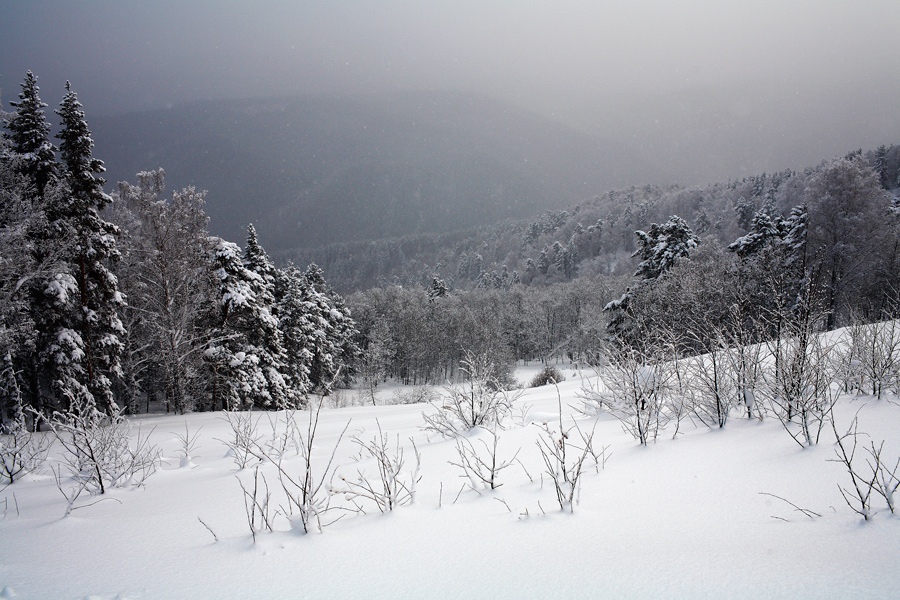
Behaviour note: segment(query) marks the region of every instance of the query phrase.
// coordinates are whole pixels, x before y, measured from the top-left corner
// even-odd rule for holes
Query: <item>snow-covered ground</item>
[[[314,453],[314,469],[322,470],[342,430],[350,423],[335,457],[338,477],[374,472],[372,459],[361,459],[352,435],[368,442],[379,427],[404,447],[408,470],[414,469],[413,441],[422,458],[414,502],[383,515],[371,506],[367,514],[347,513],[321,533],[299,534],[281,516],[274,519],[276,532],[262,532],[252,541],[239,480],[252,483],[253,469],[238,470],[223,441],[233,436],[221,413],[134,418],[164,453],[164,466],[139,489],[110,491],[109,500],[79,508],[64,518],[65,503],[48,469],[0,490],[0,597],[37,599],[318,598],[900,598],[900,516],[892,516],[879,499],[872,501],[878,513],[867,523],[845,505],[837,486],[851,484],[843,466],[834,462],[834,436],[829,430],[817,446],[801,450],[775,419],[744,421],[735,414],[722,431],[683,425],[677,440],[669,432],[648,447],[640,447],[608,414],[597,417],[595,445],[607,447],[605,469],[588,459],[573,514],[561,512],[537,445],[543,422],[558,419],[557,390],[544,387],[526,390],[516,402],[516,415],[500,433],[498,457],[519,460],[500,474],[501,487],[495,491],[465,489],[455,443],[422,431],[424,405],[366,406],[322,410]],[[876,441],[886,440],[884,454],[895,460],[900,453],[900,404],[853,395],[841,399],[834,414],[843,429],[858,413],[860,430]],[[583,381],[569,368],[560,389],[567,428],[575,417],[583,431],[595,421],[575,411]],[[199,437],[190,465],[180,465],[178,435],[184,435],[185,426]],[[273,464],[262,465],[275,504],[282,502]],[[284,413],[255,413],[261,438],[270,433],[269,419],[284,419]],[[810,519],[776,496],[821,515]],[[295,414],[303,432],[309,413]],[[488,432],[476,430],[470,440],[488,439]],[[300,464],[290,449],[285,465]],[[518,375],[528,381],[536,368]],[[331,503],[348,507],[341,495]]]

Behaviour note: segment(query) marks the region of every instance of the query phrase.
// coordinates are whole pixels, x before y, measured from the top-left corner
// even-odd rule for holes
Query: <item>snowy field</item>
[[[499,433],[498,460],[518,459],[498,475],[498,490],[467,488],[455,442],[423,430],[423,413],[437,410],[429,405],[365,406],[322,410],[313,455],[313,472],[321,474],[343,429],[348,428],[335,454],[333,488],[344,486],[361,472],[374,478],[375,465],[352,439],[371,441],[380,429],[404,448],[404,476],[416,468],[413,442],[422,458],[413,501],[385,514],[362,500],[365,514],[351,511],[346,495],[332,495],[326,520],[343,517],[320,532],[302,534],[277,510],[285,501],[274,464],[262,464],[271,494],[273,532],[261,531],[252,539],[241,485],[252,487],[254,468],[238,469],[224,441],[235,436],[221,413],[142,417],[132,420],[163,453],[163,466],[138,489],[112,489],[99,504],[81,498],[70,515],[49,469],[59,449],[55,447],[45,468],[0,491],[0,596],[28,599],[331,598],[900,598],[900,516],[891,515],[880,498],[872,499],[877,513],[866,523],[845,504],[837,485],[851,485],[845,468],[835,461],[834,433],[827,429],[818,445],[802,450],[775,419],[747,420],[734,413],[722,431],[683,423],[677,440],[667,430],[649,447],[640,447],[612,416],[586,417],[577,411],[583,380],[568,369],[560,388],[566,429],[576,420],[584,432],[595,428],[594,448],[605,447],[605,466],[587,457],[573,512],[561,512],[537,443],[547,428],[558,428],[558,392],[551,386],[525,390]],[[861,441],[883,441],[892,466],[900,452],[900,407],[895,400],[845,395],[834,411],[843,430],[858,413]],[[272,423],[283,430],[285,413],[254,413],[259,439],[272,438]],[[301,460],[291,446],[283,454],[285,470],[298,473]],[[188,462],[180,456],[185,427],[197,442]],[[467,436],[477,449],[491,434],[478,428]],[[294,414],[305,436],[309,412]],[[816,514],[799,513],[789,502]],[[526,381],[534,372],[518,373]]]

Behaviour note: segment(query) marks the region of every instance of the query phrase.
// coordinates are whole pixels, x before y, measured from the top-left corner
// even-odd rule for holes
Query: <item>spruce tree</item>
[[[213,251],[213,269],[218,278],[219,286],[212,335],[214,340],[204,355],[213,376],[213,405],[220,404],[223,408],[232,409],[241,407],[284,408],[291,405],[292,396],[284,376],[285,369],[277,320],[272,313],[273,298],[260,275],[245,266],[245,256],[236,244],[219,239]]]
[[[313,386],[310,377],[310,373],[316,341],[316,331],[319,323],[316,304],[310,299],[309,289],[303,277],[303,272],[291,264],[281,274],[283,289],[278,305],[279,327],[282,333],[282,342],[286,357],[286,372],[289,386],[296,396],[297,401],[304,405],[304,397],[311,391]]]
[[[243,266],[252,276],[251,287],[254,293],[258,312],[256,313],[257,325],[248,324],[246,335],[260,361],[271,405],[278,408],[297,405],[300,396],[287,385],[285,378],[287,358],[282,345],[282,335],[278,325],[278,308],[275,297],[278,272],[263,248],[259,243],[255,228],[251,223],[248,227],[248,239],[243,255]]]
[[[47,122],[42,109],[48,106],[40,100],[37,78],[32,72],[28,71],[18,96],[20,100],[9,102],[16,109],[12,117],[6,120],[4,136],[10,143],[5,158],[10,161],[16,172],[25,176],[32,187],[31,192],[33,196],[42,197],[48,185],[57,177],[57,166],[55,155],[57,149],[50,141],[50,126]]]
[[[111,197],[102,190],[106,180],[96,176],[104,171],[103,163],[92,156],[93,144],[81,104],[67,81],[65,97],[56,113],[61,117],[60,145],[65,193],[47,199],[45,210],[53,239],[67,242],[70,271],[76,286],[75,300],[77,304],[57,326],[60,332],[73,332],[73,344],[80,337],[81,358],[79,368],[72,371],[86,402],[110,414],[117,410],[113,394],[113,380],[121,376],[119,360],[123,349],[124,329],[118,312],[126,304],[110,266],[120,257],[115,243],[120,230],[100,216],[100,211],[111,202]],[[73,361],[77,359],[70,347],[63,350]],[[68,390],[59,390],[65,396]]]
[[[313,385],[328,394],[336,383],[348,380],[352,374],[353,365],[359,354],[359,349],[356,340],[358,333],[349,311],[342,298],[329,287],[321,270],[316,264],[310,264],[303,276],[305,288],[304,293],[313,311],[313,321],[316,326],[314,333],[313,359],[310,368],[310,379]]]

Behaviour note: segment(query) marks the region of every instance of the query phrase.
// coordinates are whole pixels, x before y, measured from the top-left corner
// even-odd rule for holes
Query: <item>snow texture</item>
[[[220,413],[199,413],[181,417],[147,416],[134,419],[164,453],[164,467],[138,490],[111,490],[106,501],[76,509],[69,517],[49,471],[33,474],[0,492],[0,596],[23,598],[175,599],[180,598],[586,598],[900,598],[900,518],[882,509],[866,524],[844,504],[836,484],[848,485],[845,471],[834,461],[833,437],[801,450],[774,420],[731,419],[722,431],[684,426],[677,440],[663,434],[657,443],[641,448],[609,414],[588,418],[575,411],[585,373],[569,369],[559,387],[566,428],[575,418],[583,430],[597,422],[595,442],[607,447],[605,469],[589,460],[573,514],[560,512],[535,441],[558,424],[558,396],[553,385],[525,390],[499,435],[498,460],[509,460],[519,449],[518,463],[500,473],[502,487],[494,491],[464,488],[454,442],[423,432],[422,412],[437,410],[431,404],[323,409],[313,452],[314,467],[319,473],[349,421],[348,436],[370,441],[380,429],[411,457],[413,442],[421,455],[421,475],[413,503],[386,514],[349,514],[320,533],[300,535],[283,519],[275,519],[275,532],[260,532],[252,543],[238,480],[252,484],[253,467],[238,471],[223,441],[235,436]],[[900,406],[890,401],[856,396],[841,398],[834,414],[844,427],[858,413],[860,428],[894,457],[900,453]],[[338,477],[374,472],[375,466],[347,436],[339,443],[335,460]],[[252,413],[262,438],[285,413]],[[198,442],[186,462],[178,437],[185,434],[185,426]],[[273,463],[261,464],[273,494],[280,492]],[[291,470],[301,462],[291,447],[282,454]],[[774,495],[821,515],[810,519]],[[298,430],[305,432],[309,412],[296,412]],[[489,439],[490,433],[475,428],[468,440]],[[379,394],[386,400],[398,386],[385,385]],[[527,382],[535,371],[519,371],[517,378]]]

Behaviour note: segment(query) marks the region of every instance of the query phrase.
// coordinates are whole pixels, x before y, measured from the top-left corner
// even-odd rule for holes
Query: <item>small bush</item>
[[[410,404],[429,403],[439,399],[439,395],[431,388],[423,386],[419,386],[405,391],[400,389],[395,390],[392,397],[389,402],[391,404]]]
[[[559,383],[565,380],[565,376],[557,369],[547,364],[538,374],[536,374],[530,383],[530,387],[538,387],[546,385]]]

